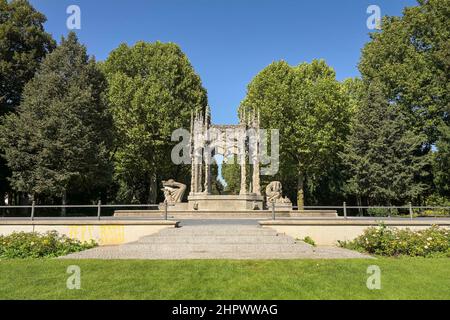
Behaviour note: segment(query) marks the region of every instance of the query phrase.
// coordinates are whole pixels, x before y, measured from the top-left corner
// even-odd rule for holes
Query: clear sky
[[[237,123],[236,110],[241,100],[245,97],[247,85],[258,72],[273,61],[284,60],[293,65],[317,58],[323,59],[335,69],[339,80],[359,75],[357,65],[362,47],[369,39],[366,21],[370,15],[366,11],[369,5],[379,5],[382,15],[400,15],[404,7],[415,5],[416,0],[190,0],[31,0],[32,4],[47,16],[46,30],[58,40],[69,32],[66,26],[67,15],[66,10],[69,5],[78,5],[81,10],[81,30],[76,30],[81,42],[87,46],[89,54],[95,55],[98,60],[103,60],[122,42],[132,45],[139,40],[150,41],[176,42],[187,55],[207,90],[214,123]]]

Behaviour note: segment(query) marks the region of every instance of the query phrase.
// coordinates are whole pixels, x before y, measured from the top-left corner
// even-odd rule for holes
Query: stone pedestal
[[[275,211],[291,211],[293,210],[293,206],[292,203],[275,203]],[[268,210],[272,210],[272,205],[273,204],[269,203],[266,205],[268,206]]]
[[[198,194],[194,194],[188,196],[188,210],[201,211],[230,211],[253,210],[263,210],[263,205],[264,197],[260,195],[252,194],[228,195],[218,195]]]
[[[179,202],[181,203],[169,203],[167,208],[169,212],[170,211],[187,211],[188,209],[188,203],[183,203]],[[158,209],[164,211],[165,209],[165,203],[160,203]]]

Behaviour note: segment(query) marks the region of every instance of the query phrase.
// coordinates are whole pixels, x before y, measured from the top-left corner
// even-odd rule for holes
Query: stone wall
[[[154,234],[165,228],[178,226],[178,222],[174,221],[99,221],[73,220],[39,220],[35,221],[13,220],[0,220],[0,235],[8,235],[14,232],[36,232],[43,233],[54,230],[69,237],[84,241],[94,240],[101,245],[116,245],[135,241],[144,236]]]
[[[363,233],[364,230],[371,226],[378,226],[381,220],[363,219],[365,220],[339,219],[319,219],[315,220],[281,220],[261,221],[259,222],[262,227],[271,228],[275,229],[277,232],[286,234],[296,239],[302,239],[309,235],[318,245],[336,245],[338,240],[343,241],[347,241],[352,240]],[[386,225],[398,228],[408,228],[412,230],[419,230],[428,228],[435,224],[450,229],[450,219],[440,219],[414,220],[402,219],[400,220],[383,220]]]

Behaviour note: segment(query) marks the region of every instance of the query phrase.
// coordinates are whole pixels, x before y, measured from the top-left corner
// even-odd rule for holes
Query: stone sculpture
[[[162,181],[163,188],[161,189],[164,193],[165,198],[165,202],[170,203],[179,203],[181,202],[183,197],[186,190],[186,185],[182,183],[177,182],[172,179],[170,179],[166,181]]]
[[[267,203],[284,204],[291,204],[291,202],[287,197],[283,197],[282,194],[282,186],[281,182],[277,181],[271,181],[267,186],[265,190]]]

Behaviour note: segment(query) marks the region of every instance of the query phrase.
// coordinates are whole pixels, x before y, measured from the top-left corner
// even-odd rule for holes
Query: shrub
[[[316,245],[315,241],[311,238],[312,237],[306,236],[302,241],[313,246],[317,246]]]
[[[367,210],[368,216],[381,217],[396,216],[399,214],[397,209],[395,208],[391,209],[385,208],[370,208]]]
[[[365,230],[363,234],[359,236],[354,240],[349,242],[344,242],[340,241],[339,245],[346,248],[366,252],[372,254],[386,256],[398,256],[402,255],[411,256],[419,256],[426,257],[440,255],[449,255],[450,251],[450,232],[446,229],[436,226],[426,229],[418,231],[412,231],[409,229],[400,229],[387,227],[383,224],[378,227],[371,227]]]
[[[438,195],[432,195],[427,198],[426,202],[426,206],[437,207],[450,207],[450,200],[444,197],[442,197]],[[446,216],[450,215],[450,209],[438,208],[440,209],[428,209],[418,213],[420,214],[418,215],[427,216]]]
[[[94,241],[86,242],[81,242],[78,240],[72,239],[64,235],[60,235],[55,231],[51,231],[44,234],[33,232],[28,233],[22,232],[16,232],[6,236],[0,236],[0,258],[38,258],[55,257],[95,247],[98,244]]]

